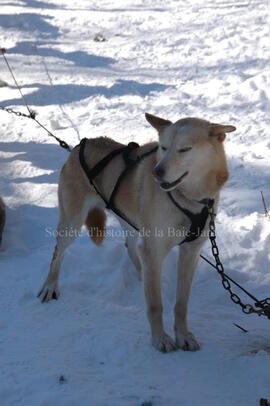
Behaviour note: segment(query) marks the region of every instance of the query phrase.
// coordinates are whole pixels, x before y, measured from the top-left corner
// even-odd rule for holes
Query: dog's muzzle
[[[164,182],[160,183],[160,187],[164,190],[167,191],[172,189],[179,185],[182,180],[188,175],[188,171],[186,171],[186,172],[173,182],[169,183],[170,182]]]

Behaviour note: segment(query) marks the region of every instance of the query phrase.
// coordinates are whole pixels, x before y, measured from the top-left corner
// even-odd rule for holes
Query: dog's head
[[[161,188],[165,191],[169,191],[177,188],[184,192],[187,197],[198,199],[209,197],[213,197],[222,187],[228,178],[229,175],[223,145],[226,134],[236,130],[235,126],[215,124],[198,118],[189,118],[181,119],[174,123],[147,113],[145,115],[148,122],[158,131],[159,137],[158,162],[153,171],[154,179],[159,183]]]

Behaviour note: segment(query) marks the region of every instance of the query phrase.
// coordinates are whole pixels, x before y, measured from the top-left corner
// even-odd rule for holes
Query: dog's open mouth
[[[160,185],[161,188],[166,191],[170,190],[174,188],[188,175],[188,171],[187,170],[184,174],[173,182],[169,183],[170,182],[162,182]]]

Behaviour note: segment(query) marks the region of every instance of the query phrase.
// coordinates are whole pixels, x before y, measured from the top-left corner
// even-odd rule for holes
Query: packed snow
[[[231,177],[222,192],[217,223],[218,242],[227,273],[241,283],[260,299],[270,296],[270,221],[265,217],[260,191],[264,192],[266,202],[270,207],[270,83],[269,46],[270,12],[269,1],[151,0],[73,0],[2,0],[0,20],[1,46],[7,48],[7,57],[31,108],[38,113],[38,119],[56,135],[74,146],[84,137],[110,136],[121,142],[135,141],[141,144],[158,137],[143,117],[146,111],[173,120],[194,115],[218,123],[235,125],[238,131],[228,135],[225,143]],[[244,314],[230,300],[215,271],[201,260],[193,285],[189,308],[189,325],[201,343],[201,351],[193,353],[180,351],[163,355],[152,348],[145,308],[142,286],[128,257],[122,238],[106,239],[102,248],[94,247],[85,230],[66,253],[60,276],[60,300],[41,305],[36,295],[47,274],[54,246],[57,221],[57,183],[60,169],[68,154],[32,121],[0,111],[1,120],[0,141],[0,195],[6,203],[7,221],[0,253],[0,404],[4,406],[17,405],[50,405],[137,406],[142,404],[156,406],[258,406],[261,397],[270,400],[270,319]],[[173,334],[177,249],[166,258],[163,275],[164,322],[168,333]],[[9,85],[0,88],[0,104],[27,113],[2,57],[0,61],[0,79]],[[121,229],[114,217],[108,214],[108,227],[116,231]],[[210,247],[207,242],[202,252],[210,258]],[[240,331],[233,323],[243,326],[249,333]],[[106,41],[96,41],[97,35]]]

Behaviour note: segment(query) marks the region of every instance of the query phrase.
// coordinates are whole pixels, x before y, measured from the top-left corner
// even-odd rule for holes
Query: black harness
[[[158,146],[145,153],[140,156],[132,159],[129,154],[140,146],[136,142],[131,142],[126,146],[114,150],[107,155],[102,159],[91,169],[87,165],[84,155],[84,152],[87,139],[85,138],[80,142],[79,157],[80,163],[90,183],[94,188],[96,192],[104,202],[106,206],[106,208],[111,210],[118,216],[139,232],[139,228],[130,221],[114,204],[115,197],[126,174],[138,163],[148,156],[157,151]],[[189,219],[191,223],[189,231],[186,237],[179,245],[196,240],[202,233],[209,215],[209,209],[213,207],[214,203],[214,199],[204,199],[198,202],[204,206],[200,213],[196,214],[193,213],[189,210],[182,207],[174,198],[171,192],[167,192],[168,196],[175,206],[183,212]],[[121,153],[125,164],[125,168],[119,176],[108,201],[99,190],[93,181],[96,176],[100,173],[113,158],[119,155]]]

